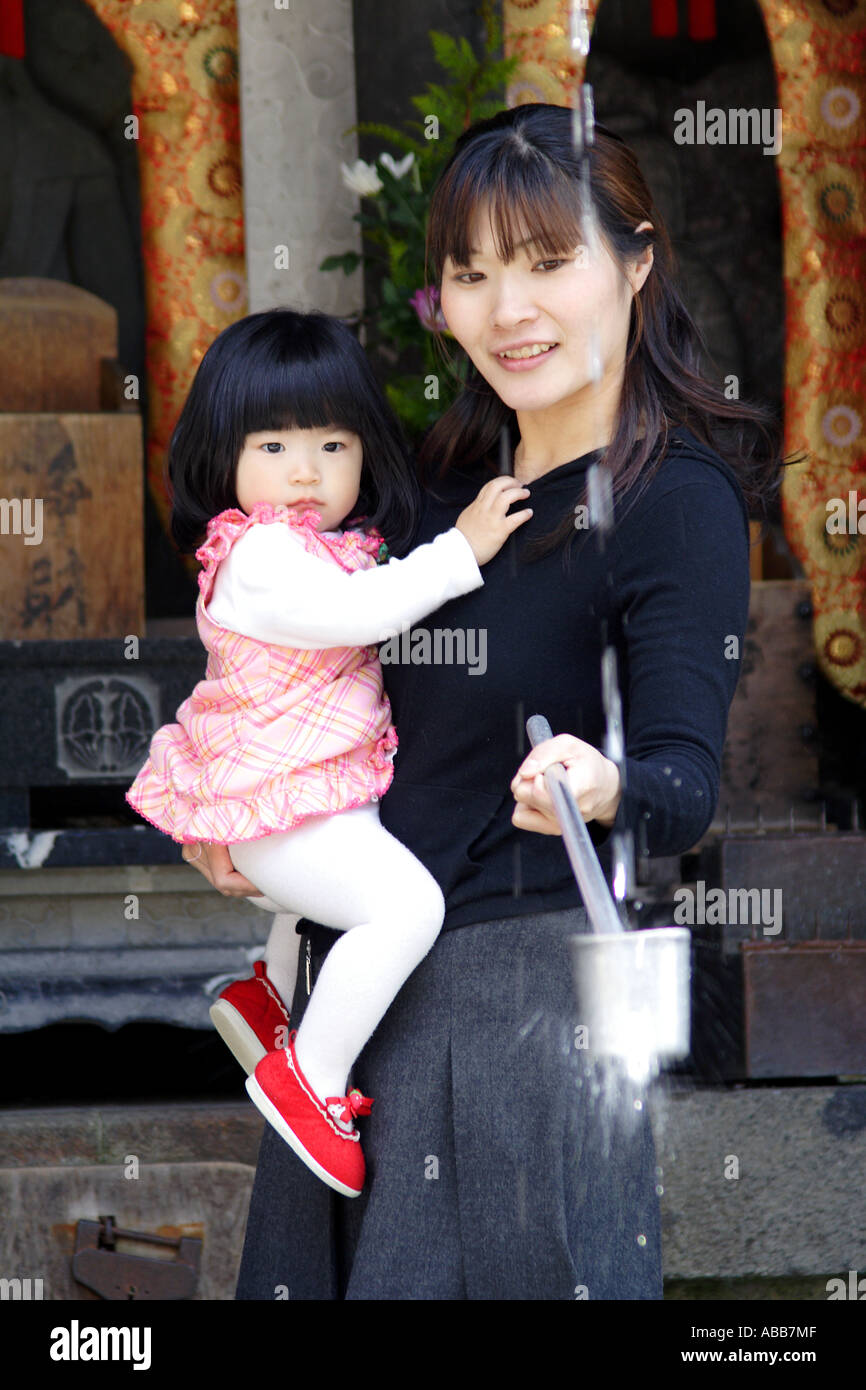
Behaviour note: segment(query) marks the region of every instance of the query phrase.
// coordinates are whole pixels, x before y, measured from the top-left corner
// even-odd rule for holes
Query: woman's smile
[[[553,342],[535,342],[517,345],[513,347],[496,350],[494,354],[499,365],[509,372],[532,370],[548,359],[557,349],[559,343]]]

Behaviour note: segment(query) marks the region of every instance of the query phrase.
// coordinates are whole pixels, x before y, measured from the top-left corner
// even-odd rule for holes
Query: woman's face
[[[507,264],[497,257],[489,211],[485,208],[476,216],[470,265],[458,267],[449,256],[443,268],[440,303],[450,331],[503,402],[517,412],[532,412],[577,402],[593,381],[591,350],[595,333],[604,385],[620,381],[626,353],[632,297],[644,282],[652,263],[652,251],[631,266],[625,279],[603,244],[593,264],[584,247],[577,247],[554,259],[530,246],[516,247],[514,259]],[[502,355],[508,349],[533,353],[515,360]]]

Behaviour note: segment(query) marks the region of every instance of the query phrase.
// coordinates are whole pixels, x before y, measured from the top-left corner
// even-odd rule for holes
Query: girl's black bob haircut
[[[199,366],[169,445],[167,468],[172,503],[171,533],[180,552],[191,553],[205,540],[207,521],[224,510],[238,507],[235,485],[237,463],[247,435],[271,429],[341,427],[357,434],[363,445],[363,463],[358,503],[342,525],[381,533],[394,554],[408,549],[420,515],[420,490],[404,437],[355,335],[345,323],[324,313],[278,308],[250,315],[228,326],[210,345]]]

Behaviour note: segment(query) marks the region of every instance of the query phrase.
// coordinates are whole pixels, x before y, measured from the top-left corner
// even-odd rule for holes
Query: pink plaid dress
[[[227,510],[208,522],[207,539],[195,554],[203,567],[198,577],[197,627],[208,654],[206,676],[177,710],[177,722],[161,727],[152,739],[149,756],[125,798],[139,814],[180,843],[205,840],[228,844],[291,829],[309,817],[327,815],[367,803],[386,792],[394,775],[387,755],[398,744],[376,646],[303,650],[271,644],[230,631],[211,620],[207,610],[218,568],[239,538],[256,522],[292,526],[308,551],[348,572],[375,567],[382,537],[349,530],[338,536],[317,533],[309,511],[299,518],[294,512],[259,503],[248,516],[238,509]]]

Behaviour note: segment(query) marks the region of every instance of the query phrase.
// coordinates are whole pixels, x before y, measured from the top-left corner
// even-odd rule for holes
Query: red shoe
[[[290,1016],[278,992],[268,977],[264,961],[255,962],[253,977],[233,983],[223,990],[209,1011],[211,1020],[223,1040],[248,1075],[252,1074],[259,1062],[271,1052],[287,1045]]]
[[[365,1181],[365,1164],[359,1136],[353,1125],[353,1116],[369,1114],[374,1102],[355,1089],[341,1097],[328,1097],[323,1103],[314,1093],[300,1070],[295,1056],[293,1031],[287,1049],[270,1053],[247,1079],[246,1088],[254,1104],[306,1165],[330,1187],[348,1197],[360,1196]]]

